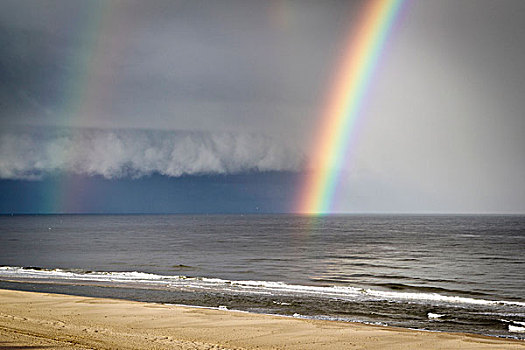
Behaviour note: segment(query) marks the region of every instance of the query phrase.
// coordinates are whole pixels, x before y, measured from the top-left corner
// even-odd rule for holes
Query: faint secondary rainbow
[[[342,168],[344,164],[354,129],[376,66],[387,38],[405,0],[371,0],[366,2],[362,15],[357,24],[353,28],[336,71],[336,75],[329,94],[325,110],[322,114],[318,131],[314,141],[309,173],[301,186],[297,203],[296,211],[302,213],[316,214],[329,213]]]
[[[129,34],[128,30],[133,21],[129,16],[134,14],[128,11],[126,1],[110,1],[96,0],[82,3],[73,21],[64,23],[64,30],[70,31],[75,43],[70,54],[64,57],[64,66],[68,67],[60,82],[60,98],[61,104],[57,112],[61,124],[67,127],[89,126],[91,117],[104,112],[110,104],[114,87],[118,78],[115,67],[119,57],[123,53]],[[42,211],[51,213],[82,212],[84,204],[81,199],[80,193],[89,192],[89,182],[85,182],[83,177],[71,173],[60,175],[48,181],[49,186],[42,195]],[[60,155],[61,159],[66,163],[74,156],[74,148]],[[65,136],[73,138],[72,134],[65,132]]]

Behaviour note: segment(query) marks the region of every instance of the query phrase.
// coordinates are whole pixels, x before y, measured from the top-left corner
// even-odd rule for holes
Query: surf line
[[[388,37],[406,0],[369,0],[364,6],[362,14],[356,25],[352,29],[340,60],[336,67],[336,73],[328,94],[325,108],[321,116],[319,126],[312,147],[309,170],[300,187],[296,204],[296,212],[306,214],[321,214],[330,213],[332,209],[334,194],[340,179],[341,173],[357,121],[360,116],[362,107],[373,77],[374,72]]]

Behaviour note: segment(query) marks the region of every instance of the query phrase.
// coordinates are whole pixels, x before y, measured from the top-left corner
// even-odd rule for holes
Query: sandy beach
[[[0,290],[0,349],[44,348],[49,349],[525,349],[525,342],[479,336],[475,335],[427,332],[387,327],[327,321],[309,320],[188,307],[108,299],[4,290]]]

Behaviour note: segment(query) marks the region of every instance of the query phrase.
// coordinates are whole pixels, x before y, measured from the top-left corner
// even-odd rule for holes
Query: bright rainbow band
[[[370,0],[366,4],[361,18],[349,36],[349,41],[337,69],[336,75],[328,99],[326,108],[321,117],[319,131],[314,141],[310,167],[311,172],[306,177],[300,189],[296,210],[298,213],[321,214],[330,212],[335,192],[351,141],[353,132],[376,66],[387,38],[405,0]]]

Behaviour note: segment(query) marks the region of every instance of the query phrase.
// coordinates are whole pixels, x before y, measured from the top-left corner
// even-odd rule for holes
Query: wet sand
[[[298,349],[502,349],[525,349],[525,342],[458,333],[437,333],[351,323],[300,319],[244,313],[119,300],[5,290],[0,290],[0,349]]]

